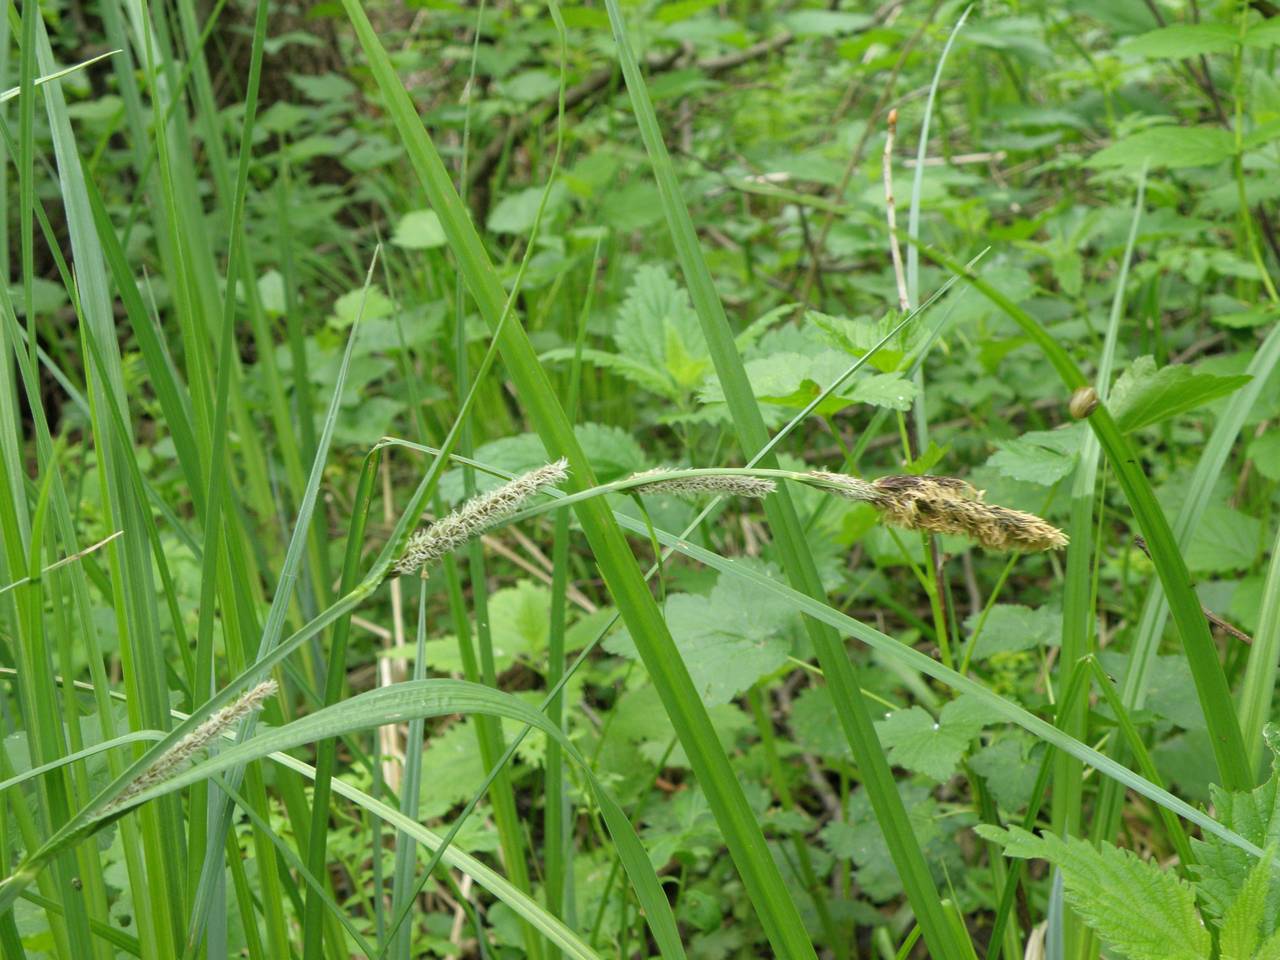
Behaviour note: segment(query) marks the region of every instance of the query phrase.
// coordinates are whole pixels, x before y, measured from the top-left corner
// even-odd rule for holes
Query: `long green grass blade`
[[[862,695],[863,684],[838,635],[828,627],[807,619],[806,627],[825,674],[834,709],[850,745],[889,849],[929,948],[939,959],[965,956],[944,913],[929,868],[920,849],[892,773],[876,735],[871,712]],[[631,102],[656,180],[668,226],[742,449],[749,454],[765,449],[769,439],[719,297],[703,257],[634,54],[617,0],[606,2]],[[766,501],[765,508],[788,578],[794,586],[817,599],[825,597],[821,581],[794,507],[785,489]],[[797,943],[805,937],[791,906],[785,919],[788,933]],[[777,464],[771,453],[759,461],[768,468]],[[791,904],[788,891],[770,893]]]
[[[1129,439],[1121,431],[1103,403],[1087,419],[1119,481],[1151,553],[1189,663],[1218,764],[1219,779],[1228,789],[1241,790],[1251,787],[1253,779],[1226,679],[1182,554]],[[1090,385],[1073,360],[1031,315],[983,279],[932,248],[922,247],[922,254],[960,275],[1017,323],[1031,341],[1040,348],[1068,389],[1076,390]]]
[[[723,833],[766,934],[781,957],[813,957],[813,949],[755,819],[666,626],[609,511],[602,504],[585,503],[577,514],[607,585],[631,633]],[[482,243],[366,14],[353,0],[343,2],[416,174],[440,220],[463,277],[484,319],[491,328],[497,328],[506,299]],[[550,383],[524,331],[516,324],[508,324],[499,337],[503,356],[522,404],[549,452],[569,459],[573,487],[592,486],[593,474]]]

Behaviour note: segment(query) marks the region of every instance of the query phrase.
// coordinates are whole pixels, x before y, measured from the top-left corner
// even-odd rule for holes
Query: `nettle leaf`
[[[1245,40],[1246,46],[1255,46],[1262,47],[1280,44],[1280,17],[1272,17],[1253,26],[1246,35]]]
[[[1147,355],[1134,360],[1115,384],[1108,405],[1121,430],[1131,432],[1199,407],[1210,401],[1234,392],[1252,379],[1248,375],[1225,376],[1196,372],[1190,365],[1174,364],[1157,369],[1153,356]]]
[[[874,902],[883,903],[901,895],[903,889],[898,872],[864,787],[858,787],[850,798],[847,822],[832,820],[819,832],[819,839],[834,856],[853,862],[857,867],[855,876],[860,889]],[[921,784],[901,783],[899,788],[913,833],[932,868],[937,872],[955,849],[949,832],[963,828],[963,817],[956,819],[942,817],[939,803]]]
[[[1191,839],[1196,862],[1189,867],[1195,877],[1206,915],[1222,919],[1246,883],[1256,862],[1249,854],[1215,836],[1204,839]],[[1276,771],[1280,765],[1273,756],[1273,773],[1264,784],[1249,792],[1230,792],[1217,785],[1210,785],[1211,802],[1220,823],[1264,850],[1280,842],[1280,793]],[[1273,884],[1267,893],[1262,936],[1267,937],[1275,932],[1280,914],[1280,884]]]
[[[647,362],[624,354],[591,348],[584,348],[581,353],[582,360],[614,372],[642,388],[659,395],[675,397],[670,379],[666,371],[649,366]],[[558,348],[541,353],[539,359],[546,363],[572,361],[575,355],[574,348]]]
[[[931,438],[927,449],[916,458],[904,464],[904,472],[909,474],[918,476],[928,474],[951,450],[951,444],[940,447]]]
[[[1045,859],[1061,870],[1066,898],[1072,907],[1116,954],[1132,960],[1203,960],[1210,956],[1211,937],[1197,913],[1194,889],[1174,873],[1109,844],[1097,849],[1085,840],[1074,838],[1065,841],[1051,834],[1036,835],[1017,827],[1004,830],[987,825],[975,827],[980,835],[1003,846],[1007,857]]]
[[[1153,712],[1185,729],[1205,729],[1206,724],[1187,659],[1182,655],[1157,655],[1148,668],[1147,688],[1147,705]]]
[[[978,639],[973,657],[980,660],[998,654],[1015,652],[1054,645],[1060,642],[1062,619],[1060,611],[1046,606],[1034,609],[1018,604],[996,604],[991,608]],[[980,612],[966,618],[965,624],[971,637],[981,617]]]
[[[1267,901],[1272,884],[1272,869],[1276,848],[1272,846],[1268,848],[1253,868],[1236,898],[1224,913],[1219,942],[1221,960],[1256,960],[1260,956],[1259,945],[1268,926]],[[1280,945],[1280,936],[1272,936],[1267,946]]]
[[[709,705],[724,704],[785,663],[791,649],[790,633],[798,617],[783,599],[760,593],[739,578],[721,578],[707,596],[681,593],[669,596],[663,612],[676,644],[704,701]],[[624,628],[604,641],[607,651],[633,659],[638,657],[633,641]],[[767,564],[758,564],[764,572],[776,575]],[[748,559],[737,562],[755,565],[759,562]]]
[[[901,317],[891,313],[878,323],[869,317],[848,318],[831,316],[815,311],[807,311],[805,320],[815,325],[833,345],[855,358],[865,356],[896,324]],[[888,373],[898,370],[905,356],[906,346],[900,333],[871,355],[869,363],[881,372]]]
[[[744,365],[754,395],[760,402],[797,409],[804,407],[848,369],[848,359],[841,352],[825,350],[815,355],[792,352],[777,353],[749,361]],[[904,411],[910,409],[916,390],[914,384],[897,373],[882,373],[869,376],[854,376],[816,408],[820,415],[830,416],[857,402]],[[718,378],[711,378],[698,397],[705,403],[724,402],[724,393]]]
[[[800,36],[815,36],[828,37],[851,33],[862,28],[873,21],[871,16],[861,13],[821,10],[799,10],[784,15],[782,19],[790,30]]]
[[[283,275],[275,269],[269,269],[258,280],[258,295],[263,309],[270,315],[274,317],[282,316],[286,312],[287,301]]]
[[[1237,30],[1233,25],[1221,23],[1202,23],[1173,25],[1151,31],[1126,41],[1120,49],[1124,52],[1146,57],[1182,59],[1206,54],[1230,52],[1237,43]]]
[[[496,640],[500,637],[510,651],[518,655],[535,656],[547,648],[551,600],[550,592],[546,587],[529,580],[520,580],[512,587],[501,589],[491,596],[488,603],[491,636]]]
[[[851,748],[840,724],[834,720],[834,709],[829,691],[817,686],[809,686],[799,693],[792,702],[787,720],[794,742],[807,752],[834,759],[852,759]]]
[[[663,394],[674,399],[684,397],[700,384],[712,367],[706,344],[686,291],[678,285],[664,267],[649,265],[638,268],[616,319],[614,340],[620,355],[627,357],[632,364],[648,369],[651,380],[660,386]],[[628,375],[620,366],[618,372]]]
[[[1280,480],[1280,430],[1273,429],[1252,441],[1249,446],[1248,453],[1259,473],[1268,479],[1274,481]]]
[[[550,594],[547,588],[528,580],[520,580],[513,586],[495,591],[488,599],[491,638],[495,668],[499,673],[509,669],[518,661],[537,657],[547,646],[550,603]],[[433,671],[461,675],[463,666],[456,636],[427,640],[428,664]],[[389,651],[386,655],[398,658],[413,657],[414,645],[410,643]]]
[[[860,377],[853,381],[852,399],[856,402],[864,403],[900,411],[910,410],[916,394],[916,387],[914,383],[906,379],[899,373],[882,373],[866,377]]]
[[[1203,126],[1179,126],[1165,125],[1142,130],[1096,153],[1085,163],[1092,168],[1118,168],[1137,170],[1148,164],[1153,170],[1215,165],[1233,156],[1235,149],[1234,139],[1229,132],[1219,127]]]
[[[1206,508],[1203,516],[1194,533],[1185,555],[1188,568],[1194,573],[1219,573],[1250,569],[1261,554],[1263,531],[1262,521],[1222,504],[1212,504]]]
[[[1038,774],[1038,769],[1044,748],[1030,737],[1019,731],[1010,731],[996,741],[981,749],[970,758],[969,764],[973,771],[983,778],[1001,808],[1010,812],[1022,809],[1029,802]]]
[[[633,434],[629,431],[617,426],[593,422],[577,424],[573,431],[588,457],[599,481],[608,482],[645,469],[648,464],[646,454]]]
[[[1074,468],[1083,433],[1083,424],[1074,424],[1058,430],[1029,432],[1013,440],[997,441],[998,452],[988,458],[987,465],[994,468],[1004,475],[1016,480],[1050,486],[1065,478]]]
[[[923,708],[916,706],[894,712],[876,724],[877,733],[891,763],[943,782],[952,775],[971,742],[986,724],[998,719],[984,703],[968,695],[962,695],[944,706],[936,722]]]

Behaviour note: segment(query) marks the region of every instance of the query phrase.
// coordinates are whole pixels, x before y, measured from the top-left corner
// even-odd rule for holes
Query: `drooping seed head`
[[[985,503],[981,493],[964,480],[950,477],[900,475],[883,477],[871,482],[841,474],[819,471],[808,475],[838,496],[870,504],[880,513],[884,522],[904,529],[963,536],[993,550],[1014,550],[1035,551],[1060,548],[1067,545],[1069,539],[1059,530],[1033,514]]]

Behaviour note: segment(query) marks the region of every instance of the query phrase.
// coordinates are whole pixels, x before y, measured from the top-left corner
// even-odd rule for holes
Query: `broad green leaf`
[[[1253,461],[1259,473],[1268,479],[1274,481],[1280,480],[1280,429],[1273,429],[1252,440],[1248,448],[1248,455]]]
[[[755,398],[760,402],[791,408],[804,408],[822,393],[826,386],[841,376],[849,365],[846,357],[836,350],[825,350],[815,355],[792,352],[784,352],[754,359],[744,365]],[[856,403],[865,403],[897,410],[908,410],[915,395],[915,385],[897,373],[883,373],[852,378],[818,405],[816,412],[822,415],[832,415]],[[717,378],[711,378],[700,392],[699,399],[706,403],[722,402],[725,394]]]
[[[1280,17],[1273,17],[1252,26],[1245,36],[1245,45],[1250,46],[1262,47],[1280,44]]]
[[[1266,913],[1268,894],[1272,885],[1272,869],[1276,848],[1272,844],[1254,866],[1236,898],[1225,912],[1219,941],[1221,960],[1255,960],[1258,956],[1257,948],[1262,937],[1262,931],[1271,927]]]
[[[1202,23],[1198,24],[1178,24],[1154,30],[1126,41],[1120,48],[1124,52],[1146,57],[1182,59],[1207,54],[1230,52],[1237,42],[1237,30],[1233,25],[1222,23]]]
[[[363,322],[389,316],[396,307],[379,286],[370,284],[368,289],[358,288],[350,291],[337,299],[333,307],[333,313],[327,320],[327,325],[336,330],[348,330],[359,317]]]
[[[1255,518],[1222,504],[1211,504],[1206,509],[1185,553],[1188,568],[1195,573],[1221,573],[1250,569],[1262,551],[1262,523]]]
[[[689,759],[679,744],[672,747],[673,728],[669,718],[661,708],[661,701],[653,684],[645,684],[623,693],[614,710],[605,749],[609,751],[608,741],[614,737],[636,746],[639,754],[651,767],[660,764],[666,767],[688,769]],[[723,703],[707,709],[719,742],[729,751],[745,733],[751,723],[740,708],[734,703]],[[650,788],[650,779],[642,772],[634,769],[636,758],[634,754],[625,759],[626,769],[614,773],[630,781],[634,778],[636,787],[642,792]]]
[[[1006,831],[985,824],[975,828],[980,835],[1003,846],[1008,857],[1044,859],[1061,869],[1067,901],[1116,956],[1137,960],[1205,960],[1210,956],[1211,938],[1197,912],[1193,888],[1174,873],[1109,844],[1099,849],[1076,837],[1065,841],[1049,833],[1038,836],[1015,826]]]
[[[602,482],[608,482],[644,469],[651,463],[632,433],[615,426],[590,422],[575,425],[574,435],[590,457],[598,478]],[[526,433],[498,439],[481,445],[475,451],[475,459],[513,474],[520,474],[546,464],[552,459],[536,434]],[[440,482],[440,494],[448,503],[456,504],[464,498],[463,470],[456,468],[445,473]],[[477,490],[483,492],[496,488],[504,481],[484,472],[476,474]]]
[[[708,596],[677,594],[668,597],[664,611],[675,642],[703,699],[709,706],[725,703],[785,663],[791,648],[790,632],[797,619],[786,603],[774,598],[761,597],[740,581],[732,578],[721,578]],[[623,630],[604,641],[609,652],[635,659],[637,654],[629,635]]]
[[[548,588],[528,580],[521,580],[511,587],[500,590],[493,594],[488,605],[491,632],[495,638],[499,636],[510,638],[510,646],[519,653],[537,657],[547,648],[551,599]]]
[[[1118,168],[1138,170],[1147,164],[1152,170],[1215,165],[1231,157],[1235,151],[1234,140],[1229,132],[1217,126],[1169,126],[1152,127],[1138,132],[1101,150],[1089,158],[1086,165],[1097,168]]]
[[[1234,329],[1251,328],[1269,324],[1277,320],[1277,311],[1274,305],[1267,303],[1258,305],[1245,309],[1241,309],[1219,314],[1215,313],[1212,318],[1213,322],[1221,326]]]
[[[799,10],[787,14],[781,18],[792,32],[799,36],[810,36],[831,37],[851,33],[864,27],[872,22],[872,17],[864,13],[829,10]]]
[[[422,797],[425,816],[440,816],[456,805],[467,800],[483,780],[486,771],[476,746],[475,718],[467,717],[431,735],[424,748],[422,760]]]
[[[391,242],[403,248],[417,250],[438,248],[446,245],[447,240],[437,214],[431,209],[419,209],[405,214],[398,223]]]
[[[1029,802],[1038,774],[1039,758],[1043,751],[1031,738],[1019,731],[1010,731],[969,758],[969,766],[983,779],[1001,808],[1007,811],[1021,810]]]
[[[581,352],[581,361],[608,369],[641,387],[658,395],[675,397],[670,378],[665,370],[652,367],[646,361],[625,354],[590,348],[584,348]],[[539,359],[548,363],[562,363],[572,361],[576,351],[572,348],[557,348],[541,354]]]
[[[287,306],[283,276],[275,268],[265,272],[258,280],[258,295],[263,308],[270,316],[283,316]]]
[[[941,783],[950,777],[973,739],[985,725],[997,719],[986,706],[974,698],[962,695],[944,706],[936,722],[925,710],[917,706],[895,712],[876,724],[876,730],[891,762],[914,772],[922,773]]]
[[[881,373],[869,376],[856,378],[850,382],[851,397],[854,401],[895,410],[904,411],[910,409],[916,394],[916,385],[898,373]]]
[[[808,686],[793,700],[787,721],[793,740],[806,751],[823,757],[837,759],[852,759],[852,753],[847,740],[838,724],[832,722],[831,700],[828,692],[816,686]]]
[[[1118,426],[1125,432],[1131,432],[1199,407],[1211,400],[1230,394],[1250,381],[1248,375],[1224,376],[1196,372],[1192,367],[1182,364],[1173,364],[1157,369],[1153,358],[1148,355],[1135,359],[1117,381],[1112,392],[1109,406]]]
[[[925,475],[931,472],[951,450],[951,445],[941,446],[931,439],[927,449],[917,457],[904,465],[904,472],[913,475]]]
[[[665,385],[664,393],[673,398],[683,398],[701,383],[711,368],[711,362],[701,330],[687,294],[663,266],[646,265],[637,269],[615,322],[614,340],[620,354],[653,372],[654,378]]]
[[[987,465],[996,469],[1002,474],[1016,480],[1050,486],[1064,479],[1074,468],[1083,433],[1079,424],[1059,430],[1029,432],[1015,439],[995,443],[999,451],[988,458]]]
[[[820,329],[829,341],[853,357],[862,357],[875,347],[901,318],[891,313],[879,323],[868,317],[849,318],[832,316],[814,311],[807,311],[805,320]],[[899,334],[872,355],[869,362],[878,370],[886,373],[898,370],[901,366],[907,347],[903,335]]]
[[[1224,917],[1246,882],[1257,860],[1213,835],[1203,839],[1192,839],[1191,843],[1197,862],[1191,866],[1207,914],[1214,917]],[[1254,844],[1265,849],[1280,841],[1280,791],[1274,767],[1271,777],[1263,784],[1249,792],[1232,792],[1215,785],[1210,787],[1212,805],[1220,822]],[[1268,892],[1262,936],[1269,936],[1277,930],[1277,920],[1280,916],[1280,884],[1272,884]]]
[[[486,225],[492,232],[506,234],[526,234],[532,229],[543,199],[544,187],[530,187],[505,197],[490,212]],[[555,183],[548,194],[544,216],[551,217],[566,204],[568,197],[567,189],[563,183]]]
[[[1157,655],[1148,670],[1148,687],[1147,706],[1159,716],[1187,730],[1205,729],[1205,721],[1195,694],[1194,681],[1185,657],[1178,655]],[[1116,676],[1123,676],[1123,668],[1117,667]]]
[[[1046,606],[1034,609],[1019,604],[996,604],[991,608],[979,635],[973,657],[980,660],[996,654],[1033,649],[1037,647],[1046,648],[1059,642],[1062,628],[1062,612]],[[965,620],[971,636],[981,616],[975,613]]]
[[[859,890],[876,903],[886,903],[902,895],[903,885],[882,829],[875,816],[865,787],[859,786],[849,798],[847,821],[833,820],[819,833],[820,842],[835,856],[851,861],[856,865],[855,877]],[[974,823],[976,818],[966,811],[945,810],[923,783],[899,782],[898,792],[906,809],[908,826],[927,858],[934,881],[944,884],[946,875],[956,876],[963,868],[964,860],[956,839]]]

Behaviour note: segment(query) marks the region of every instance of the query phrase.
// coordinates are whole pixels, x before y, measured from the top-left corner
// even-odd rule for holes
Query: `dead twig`
[[[1251,645],[1253,638],[1216,614],[1205,605],[1200,604],[1202,612],[1211,625],[1216,627],[1243,643]],[[1134,536],[1134,542],[1150,560],[1151,555],[1144,538],[1140,536]]]
[[[883,155],[882,168],[885,194],[886,218],[889,231],[889,239],[890,251],[894,269],[898,295],[899,309],[904,312],[910,310],[910,305],[903,261],[896,225],[896,206],[893,189],[893,152],[898,114],[896,109],[891,109],[887,119],[887,133]]]

